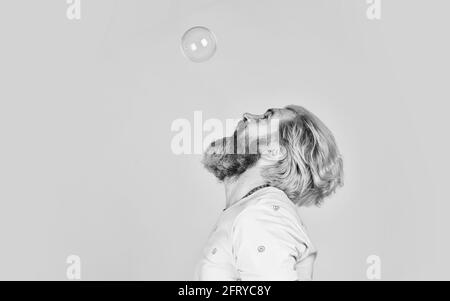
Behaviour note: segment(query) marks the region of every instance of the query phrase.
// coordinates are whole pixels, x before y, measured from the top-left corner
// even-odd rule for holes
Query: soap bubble
[[[209,59],[213,56],[216,51],[216,39],[213,33],[207,28],[200,26],[196,26],[186,31],[182,37],[181,44],[182,51],[187,58],[194,62],[203,62]]]

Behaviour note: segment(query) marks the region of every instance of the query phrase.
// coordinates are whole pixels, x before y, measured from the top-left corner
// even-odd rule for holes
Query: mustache
[[[211,142],[205,153],[205,154],[214,155],[233,154],[237,153],[238,136],[238,132],[236,129],[231,136],[222,138]]]

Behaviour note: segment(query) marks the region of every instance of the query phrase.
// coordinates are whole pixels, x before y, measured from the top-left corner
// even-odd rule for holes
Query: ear
[[[261,157],[266,160],[271,161],[278,161],[284,158],[285,158],[287,152],[285,148],[279,144],[270,144],[266,146],[261,150]]]

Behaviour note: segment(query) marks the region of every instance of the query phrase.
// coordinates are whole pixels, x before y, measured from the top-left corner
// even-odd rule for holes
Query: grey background
[[[367,3],[363,0],[332,0],[288,1],[236,0],[144,1],[82,0],[82,17],[79,22],[66,19],[66,1],[4,0],[0,7],[0,280],[66,280],[67,256],[74,253],[82,258],[82,280],[192,280],[193,269],[205,241],[225,202],[223,188],[200,166],[200,155],[174,155],[170,149],[172,121],[178,118],[193,120],[193,112],[201,109],[204,118],[239,118],[243,111],[262,112],[268,108],[294,103],[304,106],[318,115],[333,131],[344,156],[346,185],[321,208],[302,209],[302,215],[319,252],[315,273],[316,280],[366,280],[366,258],[373,253],[381,257],[382,280],[449,279],[450,260],[448,176],[450,143],[448,139],[449,79],[448,2],[439,0],[425,1],[399,0],[382,1],[382,20],[370,22],[366,17]],[[198,64],[190,62],[180,53],[180,38],[186,29],[196,25],[207,26],[218,38],[218,52],[209,62]]]

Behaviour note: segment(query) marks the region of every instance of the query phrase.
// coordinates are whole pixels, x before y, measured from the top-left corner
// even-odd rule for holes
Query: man
[[[332,133],[316,116],[302,107],[293,105],[278,109],[270,109],[262,115],[244,114],[233,135],[213,142],[206,151],[203,160],[204,167],[225,184],[226,205],[213,232],[211,233],[195,273],[196,280],[311,280],[316,253],[297,212],[297,208],[303,206],[318,205],[343,184],[343,162]]]

